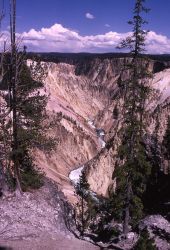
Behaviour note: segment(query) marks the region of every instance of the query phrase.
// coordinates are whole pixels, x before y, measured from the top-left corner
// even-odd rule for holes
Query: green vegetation
[[[116,169],[114,173],[114,178],[116,178],[117,184],[116,191],[113,195],[113,206],[115,217],[121,221],[123,221],[123,232],[126,236],[129,230],[129,225],[135,227],[143,215],[143,203],[142,198],[146,188],[147,180],[151,172],[151,165],[147,156],[143,135],[145,134],[145,118],[147,114],[145,108],[146,101],[151,91],[148,85],[149,78],[151,77],[151,73],[149,71],[149,60],[144,57],[141,57],[141,54],[144,50],[146,32],[141,28],[146,22],[142,17],[142,12],[148,12],[148,10],[143,6],[144,0],[136,0],[135,7],[133,11],[133,19],[128,23],[133,26],[133,35],[122,41],[120,48],[125,48],[130,49],[131,58],[126,62],[125,69],[128,73],[128,78],[121,81],[121,87],[123,94],[124,105],[122,110],[124,119],[121,130],[122,143],[121,144],[118,151],[118,159]]]
[[[149,234],[147,230],[148,229],[144,229],[141,234],[139,239],[135,245],[133,249],[134,250],[157,250],[157,248],[154,243],[154,240],[150,238]]]
[[[80,179],[76,187],[76,192],[80,198],[80,202],[77,205],[78,209],[77,214],[77,227],[79,230],[82,237],[84,234],[84,232],[89,220],[89,207],[86,200],[88,200],[89,195],[88,190],[89,192],[89,185],[87,181],[86,176],[84,171],[82,171],[82,173],[80,177]]]
[[[163,144],[163,148],[165,159],[167,159],[169,161],[169,165],[167,171],[170,175],[170,118],[169,116],[168,120],[166,132],[163,139],[163,143],[161,144]]]
[[[0,163],[0,167],[6,182],[11,187],[18,190],[21,193],[29,188],[39,188],[43,183],[42,179],[43,173],[35,165],[33,157],[33,150],[36,148],[49,152],[55,147],[56,141],[49,135],[49,130],[52,125],[46,111],[46,106],[48,99],[46,95],[41,93],[41,89],[44,87],[43,80],[46,75],[46,68],[39,62],[30,62],[30,66],[27,66],[25,47],[21,53],[16,43],[15,25],[16,11],[16,0],[10,0],[11,10],[10,19],[11,31],[11,46],[10,51],[5,51],[1,56],[1,66],[2,72],[5,72],[3,76],[0,97],[3,100],[0,106],[0,150],[1,156]]]

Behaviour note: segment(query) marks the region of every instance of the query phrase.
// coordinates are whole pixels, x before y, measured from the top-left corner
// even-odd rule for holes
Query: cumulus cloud
[[[158,34],[155,32],[154,31],[150,31],[147,36],[146,41],[146,48],[149,53],[166,54],[170,53],[170,40],[167,36],[159,34]]]
[[[93,15],[90,13],[86,13],[85,15],[87,19],[94,19],[95,18],[94,15]]]
[[[28,51],[43,52],[92,52],[90,53],[97,52],[101,53],[104,52],[113,52],[117,51],[116,48],[122,39],[126,38],[131,33],[120,33],[111,31],[104,34],[92,35],[83,36],[77,31],[67,28],[60,24],[55,24],[48,28],[43,28],[39,30],[32,29],[27,32],[23,32],[22,34],[16,34],[20,41],[22,37],[22,43],[28,47]],[[170,53],[170,39],[164,35],[158,34],[153,31],[150,31],[147,36],[146,43],[146,47],[147,53],[153,53],[157,54],[166,53]],[[9,39],[9,34],[8,30],[3,32],[4,35],[0,37],[0,43],[2,47],[3,41]]]

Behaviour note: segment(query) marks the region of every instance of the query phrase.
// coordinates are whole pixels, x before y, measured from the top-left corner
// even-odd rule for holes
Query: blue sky
[[[25,37],[26,44],[30,50],[78,52],[80,51],[99,52],[106,52],[115,50],[116,43],[128,33],[131,27],[126,23],[131,17],[135,0],[28,0],[17,0],[17,32]],[[149,22],[146,28],[151,31],[148,43],[148,50],[152,53],[165,53],[170,51],[170,30],[169,26],[170,22],[170,0],[147,0],[145,5],[151,9],[150,13],[145,17]],[[7,17],[3,24],[3,30],[7,30],[8,25]],[[5,0],[6,17],[8,16],[8,0]],[[69,45],[67,39],[77,41],[77,45],[73,46],[73,42]],[[66,40],[67,46],[61,46],[61,43],[65,43]],[[45,32],[42,28],[46,28]],[[160,44],[162,48],[160,52]],[[37,43],[35,42],[37,37]],[[33,42],[31,44],[31,38]]]

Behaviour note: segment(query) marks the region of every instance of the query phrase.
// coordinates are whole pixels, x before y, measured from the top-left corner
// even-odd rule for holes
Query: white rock
[[[135,237],[135,233],[133,232],[129,232],[127,235],[127,239],[133,240]]]
[[[80,177],[82,173],[82,171],[84,168],[84,166],[83,166],[79,167],[79,168],[74,170],[70,172],[69,177],[72,182],[76,185],[79,181]]]

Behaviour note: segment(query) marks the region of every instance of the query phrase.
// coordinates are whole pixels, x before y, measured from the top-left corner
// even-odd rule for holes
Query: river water
[[[101,148],[105,148],[106,143],[105,142],[104,140],[105,132],[103,129],[97,129],[96,126],[95,126],[93,121],[89,120],[88,123],[92,129],[93,128],[95,130],[100,144],[101,146]],[[76,169],[71,171],[69,175],[69,178],[73,184],[74,185],[76,186],[78,183],[81,175],[84,168],[84,165]]]

